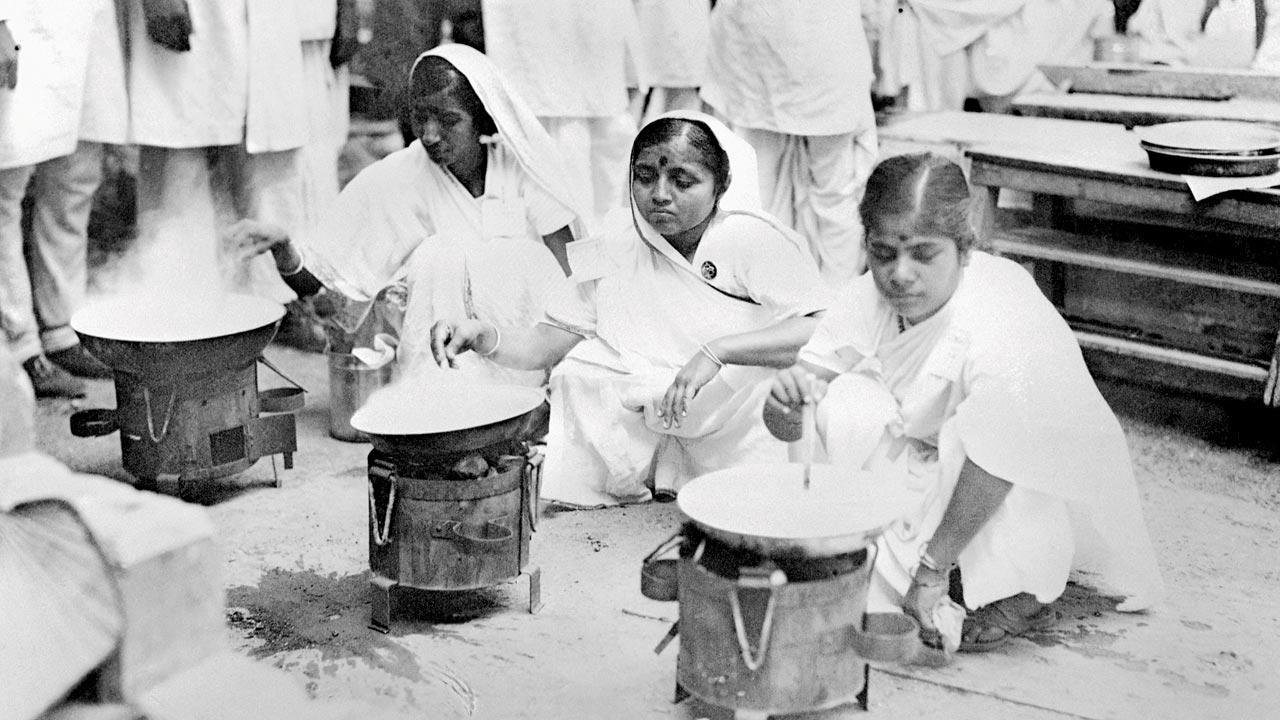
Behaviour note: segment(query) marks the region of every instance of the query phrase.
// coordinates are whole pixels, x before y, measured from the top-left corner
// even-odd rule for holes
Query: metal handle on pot
[[[742,568],[739,572],[737,587],[729,591],[729,597],[736,635],[742,660],[748,670],[753,672],[758,670],[764,662],[771,637],[772,625],[777,595],[773,590],[786,584],[787,580],[785,572],[779,568],[769,565],[752,568]],[[770,592],[760,630],[758,646],[753,654],[747,637],[738,594],[741,589],[764,589]]]
[[[647,556],[642,561],[640,591],[647,598],[660,601],[673,601],[678,599],[678,581],[677,560],[673,558],[659,558],[658,556],[681,544],[685,538],[679,530],[660,544]]]
[[[74,412],[69,419],[70,432],[77,437],[92,437],[103,436],[118,430],[117,410],[94,408]]]
[[[536,531],[539,518],[539,506],[543,464],[545,456],[540,446],[530,443],[527,448],[527,455],[526,466],[529,502],[527,508],[530,531]]]
[[[159,444],[167,435],[175,404],[177,392],[176,387],[171,390],[163,423],[158,437],[156,434],[151,403],[150,389],[145,385],[142,389],[146,412],[147,427],[150,438],[153,442]]]
[[[375,464],[371,464],[368,472],[369,484],[368,494],[369,500],[370,521],[372,525],[372,539],[376,546],[385,546],[389,541],[392,524],[393,510],[396,496],[397,476],[394,470]],[[379,525],[375,494],[375,480],[385,480],[389,485],[388,494],[383,521]]]
[[[514,536],[514,532],[508,527],[497,520],[490,519],[477,526],[470,526],[488,535],[483,537],[463,531],[469,527],[461,521],[443,521],[434,525],[431,530],[431,538],[473,544],[483,548],[494,548],[501,544],[510,541]]]

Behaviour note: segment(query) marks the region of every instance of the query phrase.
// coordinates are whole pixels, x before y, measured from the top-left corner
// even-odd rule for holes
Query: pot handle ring
[[[774,591],[788,582],[784,571],[772,565],[740,569],[737,587],[729,591],[729,597],[737,640],[742,660],[749,671],[755,672],[763,665],[771,637],[773,618],[777,596]],[[753,654],[747,637],[738,592],[742,589],[769,589],[769,597],[761,626],[757,647]]]
[[[661,554],[680,544],[684,539],[683,530],[677,530],[674,534],[669,537],[660,544],[642,560],[642,566],[647,566]]]
[[[392,524],[393,510],[396,497],[397,476],[395,470],[371,463],[368,474],[369,482],[368,491],[370,518],[373,542],[378,546],[385,546],[389,541]],[[375,493],[375,480],[385,480],[389,486],[383,521],[379,523]]]
[[[176,387],[171,389],[164,419],[158,437],[156,433],[151,400],[150,388],[144,385],[142,389],[145,406],[148,434],[154,443],[159,444],[167,435],[175,404],[177,392]]]

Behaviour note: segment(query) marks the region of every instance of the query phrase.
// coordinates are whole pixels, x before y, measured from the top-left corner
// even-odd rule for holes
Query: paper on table
[[[1187,184],[1195,200],[1200,201],[1218,194],[1233,190],[1270,188],[1280,185],[1280,172],[1265,175],[1245,177],[1218,177],[1183,175],[1183,179]]]
[[[383,333],[378,333],[373,340],[373,348],[354,348],[351,354],[372,369],[380,368],[395,359],[398,340],[390,335]]]

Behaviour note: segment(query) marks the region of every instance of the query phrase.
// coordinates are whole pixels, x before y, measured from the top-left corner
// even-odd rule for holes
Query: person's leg
[[[112,374],[107,367],[85,352],[70,325],[71,314],[83,304],[87,287],[87,228],[94,195],[102,180],[103,144],[82,141],[72,154],[41,163],[35,168],[32,190],[35,201],[32,213],[31,235],[27,247],[27,257],[34,299],[34,307],[44,351],[53,362],[74,375],[93,378],[109,378]]]
[[[24,167],[0,170],[0,323],[11,352],[27,373],[38,397],[78,397],[84,395],[84,384],[48,361],[42,353],[30,279],[25,258],[22,228],[22,201],[34,167]]]
[[[623,112],[611,117],[595,118],[590,121],[591,131],[591,176],[593,188],[594,204],[592,208],[598,218],[602,218],[615,208],[626,206],[627,198],[628,158],[631,142],[636,133],[636,123],[633,115]]]
[[[590,211],[595,205],[592,168],[592,151],[591,132],[588,126],[589,120],[584,118],[538,116],[540,122],[557,145],[569,174],[568,179],[570,191],[576,193],[581,207]]]
[[[803,182],[807,175],[807,186],[803,206],[796,209],[800,219],[797,230],[807,231],[817,252],[822,275],[829,285],[841,286],[865,270],[861,225],[858,208],[866,182],[874,165],[876,154],[876,132],[872,129],[858,135],[806,136],[802,175],[796,182]]]
[[[293,150],[277,152],[247,153],[241,145],[230,151],[237,156],[238,172],[229,179],[235,183],[232,190],[236,195],[235,209],[241,217],[251,217],[281,226],[295,237],[304,230],[303,203],[303,175],[300,151]],[[283,283],[268,253],[244,262],[227,259],[237,265],[233,287],[284,303],[295,300],[297,295]]]

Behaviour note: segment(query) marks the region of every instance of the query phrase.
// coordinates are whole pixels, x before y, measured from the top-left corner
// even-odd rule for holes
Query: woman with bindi
[[[435,357],[443,367],[455,364],[469,352],[478,352],[505,366],[528,369],[551,368],[551,422],[543,480],[543,498],[583,508],[672,497],[686,479],[737,463],[784,461],[786,449],[758,421],[774,369],[790,365],[828,303],[816,265],[800,239],[761,211],[753,150],[718,121],[700,113],[672,113],[653,120],[638,133],[630,152],[630,208],[613,214],[598,237],[572,244],[569,253],[574,273],[564,295],[551,304],[537,325],[521,327],[486,319],[438,322],[432,333]]]
[[[540,318],[552,292],[568,272],[566,245],[583,232],[582,219],[555,146],[528,108],[483,55],[468,46],[443,45],[421,55],[412,69],[410,118],[416,141],[365,169],[349,183],[305,247],[277,227],[246,219],[233,228],[233,239],[248,253],[271,251],[281,276],[302,296],[326,287],[365,307],[389,285],[404,283],[407,297],[397,353],[403,374],[429,374],[437,367],[430,358],[429,329],[437,319],[486,317],[510,324],[529,324]],[[474,353],[457,361],[470,381],[541,385],[546,372],[512,371]]]
[[[862,207],[869,272],[853,281],[801,350],[797,364],[778,373],[763,418],[777,438],[792,441],[802,436],[801,407],[815,403],[818,450],[836,467],[873,470],[880,482],[902,482],[915,499],[914,508],[880,535],[868,611],[900,610],[920,621],[924,643],[941,653],[991,650],[1024,633],[1047,628],[1056,618],[1048,604],[1062,595],[1069,577],[1123,599],[1120,611],[1140,611],[1159,599],[1163,587],[1145,525],[1122,427],[1091,379],[1072,331],[1021,265],[977,249],[969,187],[959,166],[944,157],[924,153],[888,158],[873,171]]]

